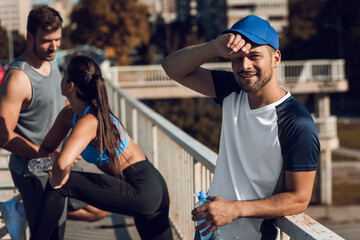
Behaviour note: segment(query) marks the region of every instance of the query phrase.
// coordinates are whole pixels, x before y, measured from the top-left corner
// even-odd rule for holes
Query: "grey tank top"
[[[20,59],[16,59],[9,67],[8,71],[12,69],[16,69],[24,71],[29,77],[32,87],[32,99],[27,109],[21,111],[19,117],[18,122],[14,131],[21,136],[27,139],[35,144],[40,145],[42,141],[52,126],[58,114],[64,105],[64,99],[61,94],[61,90],[60,86],[62,78],[58,67],[55,61],[50,61],[51,67],[51,74],[48,76],[44,76],[36,71],[26,62]],[[22,174],[27,171],[27,164],[28,160],[12,154],[9,165],[10,169],[19,174]]]

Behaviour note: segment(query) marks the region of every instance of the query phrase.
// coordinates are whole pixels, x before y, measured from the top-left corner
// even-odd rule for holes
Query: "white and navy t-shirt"
[[[313,171],[317,169],[317,163],[320,147],[317,131],[311,115],[289,92],[279,100],[269,105],[256,109],[250,109],[247,93],[243,91],[237,83],[232,72],[219,71],[213,70],[212,76],[216,91],[216,100],[222,107],[222,126],[219,153],[213,179],[208,194],[212,196],[220,196],[228,200],[253,200],[266,198],[276,193],[284,191],[284,171]],[[219,228],[222,239],[276,239],[276,232],[272,220],[267,220],[252,218],[241,218]]]

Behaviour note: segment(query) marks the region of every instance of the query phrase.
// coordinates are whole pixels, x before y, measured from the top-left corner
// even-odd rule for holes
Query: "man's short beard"
[[[41,60],[44,61],[52,61],[55,57],[56,56],[52,56],[48,58],[46,58],[42,55],[40,53],[38,50],[38,48],[36,48],[35,42],[34,40],[33,48],[33,52],[35,55],[36,56]]]
[[[270,74],[270,76],[268,78],[264,79],[261,81],[257,80],[259,81],[255,82],[254,86],[250,87],[251,86],[247,86],[241,83],[241,81],[238,81],[238,83],[242,90],[248,93],[255,93],[260,90],[267,84],[268,84],[271,79],[272,74]]]

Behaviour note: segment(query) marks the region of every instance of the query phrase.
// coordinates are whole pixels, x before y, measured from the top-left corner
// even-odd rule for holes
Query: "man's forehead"
[[[36,33],[36,37],[43,39],[56,39],[61,38],[62,33],[62,29],[60,28],[53,30],[50,31],[39,28]]]
[[[253,43],[251,43],[251,47],[249,51],[250,53],[257,52],[262,52],[266,50],[267,46],[268,45],[260,45]]]

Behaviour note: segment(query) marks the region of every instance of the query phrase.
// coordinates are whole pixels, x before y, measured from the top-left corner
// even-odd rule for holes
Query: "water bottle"
[[[200,234],[201,240],[220,240],[220,234],[218,228],[217,228],[212,232],[205,236],[202,236],[201,233],[203,232],[211,226],[211,225],[208,226],[204,228],[205,229],[200,230]],[[198,201],[199,200],[195,205],[194,208],[196,208],[210,202],[207,198],[207,195],[202,191],[198,192],[200,193],[195,193],[194,196],[198,197]],[[197,225],[199,225],[204,222],[206,221],[206,219],[202,219],[197,221]]]
[[[28,165],[28,169],[32,172],[37,172],[51,170],[52,168],[53,162],[51,158],[52,157],[43,157],[41,158],[34,158],[30,160],[29,159]]]

